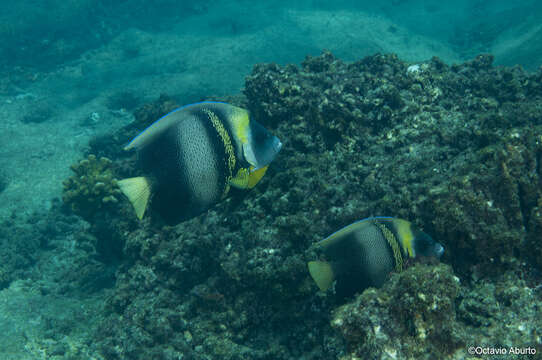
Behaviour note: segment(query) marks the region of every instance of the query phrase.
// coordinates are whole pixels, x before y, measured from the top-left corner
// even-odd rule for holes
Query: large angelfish
[[[258,183],[282,147],[280,140],[261,125],[250,118],[247,110],[224,103],[206,101],[179,108],[162,117],[137,136],[126,146],[125,150],[136,149],[144,176],[126,179],[119,181],[119,187],[131,202],[139,219],[143,217],[149,201],[168,223],[175,224],[204,212],[227,196],[231,186],[244,189],[250,189]]]

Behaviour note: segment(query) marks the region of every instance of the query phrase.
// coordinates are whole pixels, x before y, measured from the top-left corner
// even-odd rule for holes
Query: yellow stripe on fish
[[[240,189],[250,189],[254,187],[261,179],[265,174],[268,168],[268,165],[255,171],[253,165],[249,168],[240,168],[238,171],[236,176],[230,180],[230,185]]]
[[[242,144],[246,144],[249,140],[248,138],[249,134],[249,125],[250,121],[248,112],[244,110],[239,108],[234,108],[236,109],[232,109],[231,115],[231,119],[235,129],[235,134]]]
[[[413,247],[413,243],[414,235],[411,227],[411,223],[405,220],[399,219],[394,219],[393,221],[399,238],[401,241],[404,252],[408,254],[409,257],[415,257],[416,255]]]
[[[385,225],[381,223],[375,222],[375,224],[380,230],[390,246],[393,252],[395,263],[395,271],[400,272],[403,268],[403,257],[401,251],[399,242],[395,235]]]
[[[212,111],[204,108],[202,110],[208,117],[219,136],[224,146],[224,151],[226,155],[226,161],[228,170],[228,174],[226,174],[226,180],[224,184],[224,187],[221,198],[224,199],[227,195],[229,191],[230,187],[230,183],[233,177],[233,173],[236,165],[236,158],[231,139],[227,131],[222,123],[216,114]]]

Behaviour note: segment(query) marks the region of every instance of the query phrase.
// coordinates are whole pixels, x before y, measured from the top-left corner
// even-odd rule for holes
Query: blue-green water
[[[449,253],[442,259],[464,286],[461,295],[450,295],[466,328],[483,322],[464,309],[484,307],[474,301],[485,288],[501,303],[515,298],[500,288],[504,285],[533,290],[540,281],[541,177],[540,89],[542,57],[542,5],[536,1],[319,1],[147,1],[24,1],[5,4],[0,13],[0,219],[0,359],[109,359],[142,357],[165,359],[253,359],[320,359],[350,356],[347,335],[329,325],[342,302],[317,293],[304,263],[314,257],[310,245],[353,221],[374,215],[406,217],[443,242]],[[155,220],[136,221],[124,196],[117,196],[119,210],[93,204],[85,211],[74,210],[63,198],[64,181],[74,174],[70,166],[91,154],[112,158],[111,177],[136,176],[135,159],[121,153],[126,139],[174,107],[207,99],[227,101],[246,108],[286,144],[260,185],[246,195],[236,195],[197,218],[170,228]],[[300,64],[307,56],[318,57],[325,49],[347,64],[377,54],[396,54],[399,60],[370,58],[350,67],[316,59],[293,71],[287,64]],[[441,353],[460,359],[467,345],[459,341]],[[487,320],[498,334],[512,310]],[[534,326],[523,344],[505,345],[542,347],[531,339],[542,330]],[[539,290],[516,296],[527,304],[540,301]],[[494,169],[501,185],[493,186],[480,169]],[[493,54],[493,65],[470,61],[480,54]],[[490,271],[467,254],[485,257],[482,263],[496,262],[496,271]],[[456,189],[454,196],[438,198],[445,189]],[[397,345],[388,351],[415,356]],[[171,99],[145,108],[164,94]],[[255,63],[281,65],[254,69]]]

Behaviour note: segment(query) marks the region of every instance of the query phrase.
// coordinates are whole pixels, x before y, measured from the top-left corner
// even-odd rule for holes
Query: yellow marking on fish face
[[[253,166],[250,166],[250,168],[240,168],[237,173],[236,176],[231,179],[230,182],[231,185],[237,188],[244,189],[252,189],[261,179],[265,174],[268,168],[268,166],[263,167],[255,171]]]
[[[246,110],[238,108],[232,109],[231,119],[234,129],[236,136],[242,144],[246,144],[248,142],[249,132],[249,125],[250,121],[248,112]]]
[[[395,262],[395,270],[398,272],[402,271],[403,267],[403,257],[401,252],[400,245],[396,237],[391,230],[390,230],[384,225],[375,221],[375,224],[380,230],[392,249]]]
[[[225,128],[221,121],[216,114],[212,111],[208,109],[202,109],[203,112],[207,114],[208,117],[220,138],[224,146],[224,150],[226,155],[226,166],[228,170],[228,174],[226,174],[226,180],[224,186],[223,192],[221,198],[224,199],[227,195],[229,191],[230,187],[230,183],[233,177],[233,172],[235,168],[236,164],[236,159],[235,154],[230,135]]]
[[[249,185],[250,179],[250,174],[249,169],[245,168],[240,168],[237,173],[235,177],[233,177],[230,181],[230,185],[240,189],[247,189]]]
[[[399,219],[394,219],[393,221],[400,241],[405,252],[411,257],[415,257],[415,253],[413,247],[413,242],[414,236],[411,227],[411,223],[405,220]]]
[[[254,166],[251,166],[250,171],[250,173],[248,181],[248,188],[250,189],[254,187],[262,178],[265,174],[268,168],[268,165],[265,166],[259,169],[253,171]]]

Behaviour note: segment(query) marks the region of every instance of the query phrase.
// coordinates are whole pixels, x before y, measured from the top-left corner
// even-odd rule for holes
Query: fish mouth
[[[436,256],[439,258],[443,255],[444,251],[444,247],[441,244],[437,243],[435,245],[434,251]]]
[[[276,136],[273,146],[274,152],[277,154],[281,149],[283,145],[281,141]]]
[[[259,167],[267,166],[268,165],[275,160],[283,145],[279,138],[278,137],[274,137],[273,141],[272,146],[268,154],[269,158],[265,160],[263,165]]]

